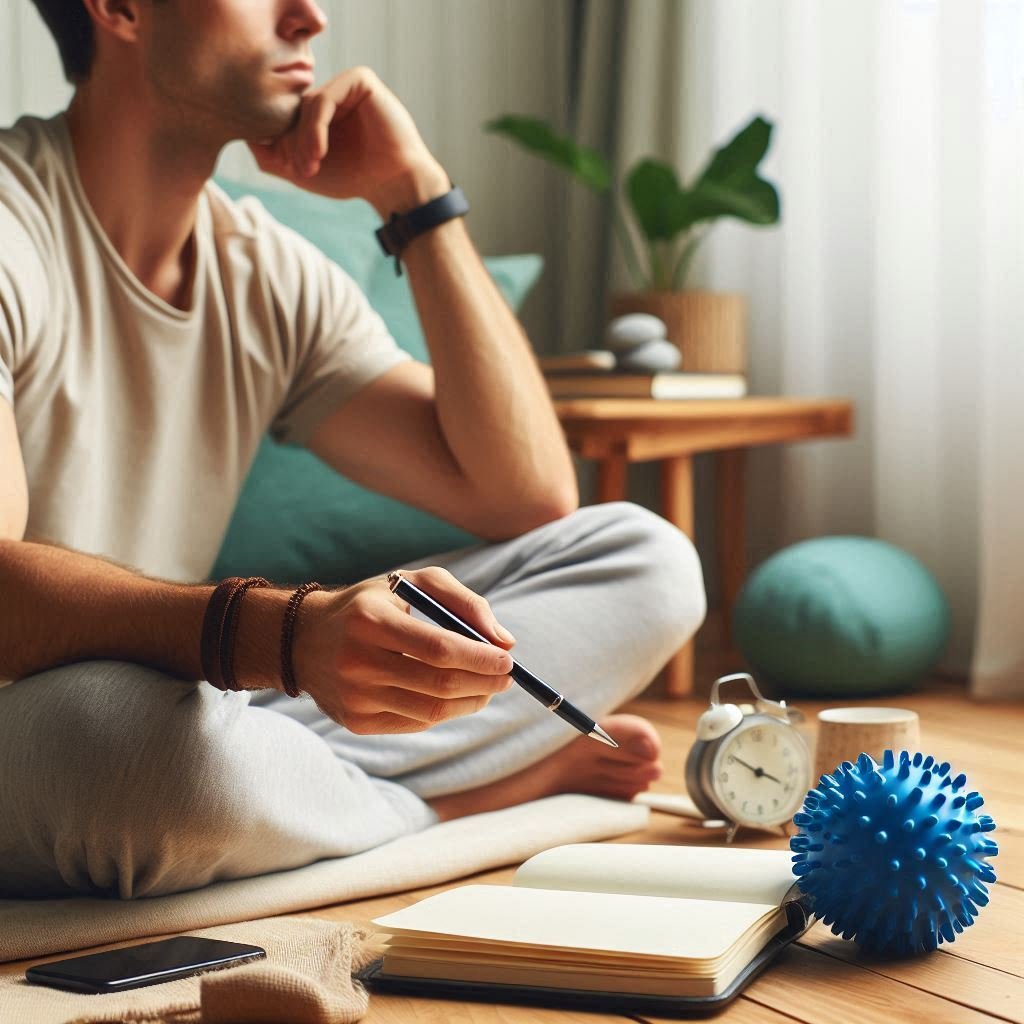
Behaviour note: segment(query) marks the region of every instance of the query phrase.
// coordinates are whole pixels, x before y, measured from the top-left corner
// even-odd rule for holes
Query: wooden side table
[[[753,446],[851,435],[853,426],[853,404],[846,399],[747,398],[743,399],[670,401],[665,400],[592,398],[555,401],[554,405],[571,448],[580,456],[598,461],[597,501],[625,500],[628,463],[661,460],[663,516],[692,538],[694,533],[693,455],[704,452],[716,452],[715,497],[719,536],[719,568],[726,629],[745,573],[745,451]],[[666,665],[666,690],[671,697],[689,694],[693,687],[693,641],[689,643]]]

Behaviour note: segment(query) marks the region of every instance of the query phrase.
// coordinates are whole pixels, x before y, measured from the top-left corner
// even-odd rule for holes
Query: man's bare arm
[[[29,504],[22,454],[9,403],[0,399],[0,681],[19,680],[65,664],[101,659],[148,665],[181,679],[204,679],[200,650],[203,622],[214,584],[189,585],[148,577],[115,562],[35,538],[23,539]],[[511,637],[502,634],[485,600],[466,589],[442,569],[425,569],[409,575],[446,599],[498,646],[482,645],[413,619],[383,581],[374,580],[336,592],[315,592],[306,597],[294,632],[293,665],[299,682],[329,716],[360,733],[418,732],[442,721],[479,710],[493,694],[507,688]],[[281,688],[280,634],[291,586],[249,590],[241,605],[233,660],[237,678],[245,689]]]
[[[339,591],[311,593],[304,602],[294,635],[293,663],[299,684],[327,715],[359,734],[415,733],[447,720],[479,711],[494,694],[510,688],[510,636],[502,634],[485,600],[467,590],[442,569],[430,568],[407,574],[436,593],[492,640],[493,645],[479,643],[414,619],[382,580],[371,580]],[[67,663],[106,659],[146,664],[183,679],[203,679],[199,639],[213,584],[184,585],[146,577],[107,560],[50,544],[4,539],[0,543],[0,680],[18,680]],[[280,688],[280,629],[291,587],[249,590],[243,601],[234,653],[235,674],[244,689]]]
[[[200,679],[199,640],[203,617],[213,586],[185,586],[149,578],[107,560],[47,543],[2,539],[0,549],[0,679],[16,679],[67,663],[100,658],[130,661],[155,667],[182,678]]]
[[[310,439],[310,449],[338,470],[397,497],[429,509],[491,540],[511,537],[574,510],[578,503],[575,473],[564,437],[523,329],[488,274],[461,220],[448,222],[413,240],[402,254],[431,356],[432,370],[397,367],[376,387],[372,384],[326,419]],[[370,69],[353,67],[304,96],[301,115],[292,129],[269,144],[250,144],[262,169],[318,194],[340,199],[357,196],[370,202],[385,220],[394,212],[404,213],[449,190],[447,174],[423,142],[408,111]]]
[[[309,449],[342,474],[371,488],[428,510],[482,537],[498,540],[514,536],[574,510],[578,502],[575,476],[563,435],[525,333],[481,261],[462,221],[452,221],[414,240],[403,255],[431,353],[432,367],[406,361],[377,379],[327,417],[310,436]]]

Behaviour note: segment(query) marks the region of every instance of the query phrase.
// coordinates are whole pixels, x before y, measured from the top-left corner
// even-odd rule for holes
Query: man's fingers
[[[372,735],[405,734],[425,731],[430,726],[426,723],[391,713],[386,712],[377,714],[347,716],[343,724],[353,733],[361,735]]]
[[[516,641],[511,633],[499,624],[485,598],[466,587],[447,570],[437,567],[429,567],[405,573],[409,580],[445,606],[454,614],[482,634],[493,643],[506,647],[512,646]]]
[[[489,700],[489,696],[471,696],[448,699],[428,696],[395,686],[378,688],[374,694],[374,703],[382,710],[368,714],[357,712],[360,717],[375,717],[380,714],[394,714],[429,726],[474,713],[485,707]]]
[[[347,115],[375,90],[386,92],[386,88],[371,68],[364,66],[356,66],[340,73],[329,84],[339,116]]]
[[[456,669],[438,668],[413,658],[389,653],[378,668],[383,678],[403,688],[432,697],[446,699],[469,697],[490,696],[507,690],[512,684],[511,678],[505,674],[490,675]]]
[[[259,169],[265,172],[279,174],[285,168],[286,162],[274,143],[266,143],[256,142],[249,140],[247,144],[255,159]]]
[[[388,616],[376,624],[376,636],[368,637],[385,649],[400,654],[406,654],[428,665],[448,669],[459,669],[485,675],[507,675],[512,667],[512,658],[503,648],[464,637],[431,622],[424,622],[403,611],[395,604],[393,616]]]
[[[284,150],[282,141],[267,144],[248,141],[247,143],[261,171],[280,177],[286,180],[294,182],[300,175],[295,172],[295,164],[293,158]]]
[[[299,120],[294,130],[293,158],[297,174],[307,176],[315,174],[328,149],[328,135],[329,127],[337,109],[334,101],[323,91],[314,96],[307,98],[302,105]]]

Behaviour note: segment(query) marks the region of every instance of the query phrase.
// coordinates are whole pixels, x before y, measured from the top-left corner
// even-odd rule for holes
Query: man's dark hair
[[[56,41],[67,80],[73,84],[79,84],[88,77],[95,53],[95,37],[91,18],[81,0],[32,0]]]

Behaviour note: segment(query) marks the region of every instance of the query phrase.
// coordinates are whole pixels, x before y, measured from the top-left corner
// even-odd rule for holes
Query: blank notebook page
[[[595,843],[565,845],[535,855],[517,870],[513,885],[534,888],[570,889],[595,892],[615,892],[751,903],[780,904],[794,882],[790,852],[739,847],[681,846]]]
[[[762,918],[778,909],[776,904],[743,904],[686,899],[482,885],[467,885],[444,892],[374,921],[382,930],[396,934],[435,934],[559,949],[592,949],[678,959],[714,959],[721,956]]]

